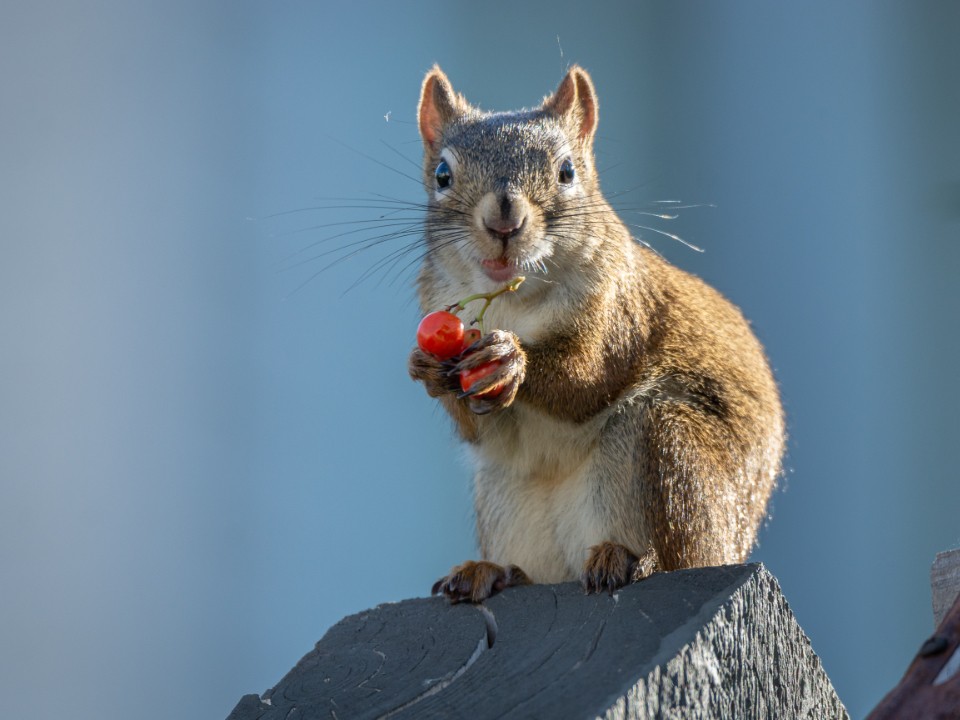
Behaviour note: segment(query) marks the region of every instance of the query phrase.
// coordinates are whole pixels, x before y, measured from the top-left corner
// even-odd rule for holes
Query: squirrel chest
[[[517,564],[524,569],[534,582],[559,582],[576,576],[585,561],[588,548],[607,539],[611,525],[611,465],[617,465],[622,473],[631,459],[623,456],[611,463],[609,443],[605,441],[604,430],[615,418],[611,419],[612,411],[603,413],[582,424],[553,418],[518,401],[506,412],[496,415],[483,424],[480,441],[469,446],[475,469],[476,510],[483,555],[494,562]],[[631,546],[642,547],[646,540],[644,527],[633,526],[628,540]]]

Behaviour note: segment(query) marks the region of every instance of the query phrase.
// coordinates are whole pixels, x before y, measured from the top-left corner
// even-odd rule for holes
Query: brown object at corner
[[[960,597],[958,597],[933,635],[923,643],[900,683],[887,695],[868,717],[867,720],[882,720],[905,719],[944,720],[960,718]]]

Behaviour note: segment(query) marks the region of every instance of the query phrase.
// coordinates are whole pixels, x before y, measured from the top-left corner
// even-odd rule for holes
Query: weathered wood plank
[[[847,716],[806,637],[797,625],[773,577],[760,564],[660,573],[613,595],[584,595],[576,584],[526,586],[507,590],[479,607],[450,605],[438,597],[382,606],[344,619],[274,688],[260,697],[244,696],[228,720],[267,720],[321,718],[546,718],[749,717],[842,718]]]
[[[866,720],[955,720],[960,717],[960,598],[957,598],[933,635],[923,643],[901,681],[881,702]]]
[[[938,627],[960,593],[960,549],[954,549],[938,554],[931,568],[931,582],[934,623]]]

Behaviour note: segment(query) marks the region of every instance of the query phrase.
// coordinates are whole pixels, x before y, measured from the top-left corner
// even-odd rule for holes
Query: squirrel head
[[[429,262],[460,280],[476,287],[501,285],[518,274],[539,275],[554,281],[590,262],[602,247],[607,205],[600,194],[593,154],[593,142],[598,120],[598,103],[590,76],[580,66],[571,67],[556,90],[538,108],[498,113],[481,112],[455,91],[446,75],[436,65],[424,79],[418,111],[418,125],[424,145],[424,184],[429,197],[426,227]]]

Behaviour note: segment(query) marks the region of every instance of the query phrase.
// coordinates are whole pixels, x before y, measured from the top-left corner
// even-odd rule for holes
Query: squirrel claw
[[[581,584],[586,594],[605,591],[611,595],[618,589],[634,581],[636,567],[639,559],[626,547],[617,543],[607,541],[590,548],[590,553],[581,576]]]
[[[501,330],[494,330],[464,350],[455,366],[456,373],[475,368],[493,361],[508,363],[523,355],[517,337],[512,333]]]
[[[512,396],[505,393],[499,393],[491,398],[481,397],[469,397],[467,401],[470,411],[476,415],[484,415],[507,406]]]

